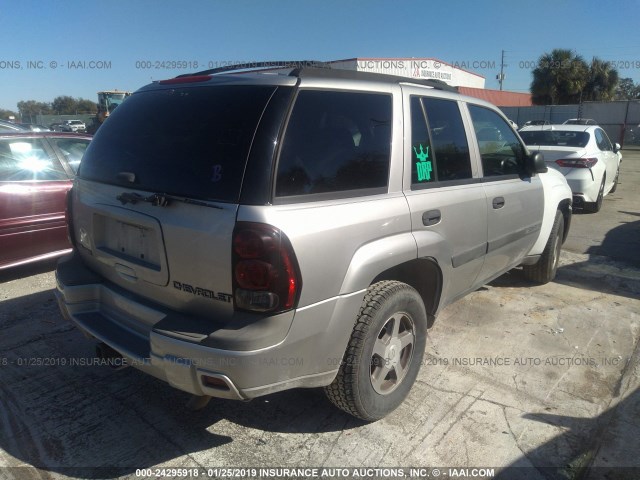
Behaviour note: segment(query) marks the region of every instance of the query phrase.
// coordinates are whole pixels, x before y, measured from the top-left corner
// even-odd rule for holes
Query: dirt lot
[[[387,419],[366,425],[333,408],[319,390],[296,390],[264,397],[248,403],[213,400],[206,409],[195,413],[184,408],[189,396],[131,368],[117,371],[93,363],[93,344],[60,316],[53,297],[54,277],[50,265],[2,273],[0,283],[0,478],[103,478],[120,475],[139,479],[136,469],[167,467],[442,467],[441,476],[454,476],[446,468],[495,467],[495,478],[640,478],[640,262],[640,192],[640,153],[625,152],[619,191],[607,198],[599,214],[576,214],[556,282],[533,288],[513,271],[444,310],[431,330],[424,365],[408,400]]]

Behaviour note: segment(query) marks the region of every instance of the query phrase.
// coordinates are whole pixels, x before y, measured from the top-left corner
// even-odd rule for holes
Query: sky
[[[496,76],[500,71],[501,53],[505,51],[504,90],[527,92],[531,81],[531,71],[540,55],[555,48],[571,49],[588,61],[594,56],[613,62],[621,77],[629,77],[640,84],[640,0],[622,0],[615,2],[564,0],[521,2],[502,0],[470,1],[368,0],[261,0],[39,0],[0,0],[0,108],[17,111],[17,102],[23,100],[51,101],[60,94],[97,101],[96,91],[113,89],[134,91],[150,82],[231,62],[281,60],[333,60],[360,57],[435,58],[484,76],[487,88],[499,88]]]

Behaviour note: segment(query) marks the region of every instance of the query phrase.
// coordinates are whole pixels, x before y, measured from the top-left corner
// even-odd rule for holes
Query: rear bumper
[[[574,169],[571,173],[566,176],[567,182],[573,194],[573,202],[575,207],[582,207],[585,202],[594,202],[597,200],[600,184],[602,177],[596,177],[592,180],[591,172],[587,169]]]
[[[62,314],[87,334],[110,346],[124,357],[129,365],[160,379],[179,389],[193,394],[234,399],[248,399],[278,391],[298,387],[315,387],[327,385],[335,378],[359,308],[365,291],[331,299],[274,317],[262,318],[256,317],[254,322],[230,323],[214,332],[222,339],[212,344],[211,337],[206,338],[183,327],[196,323],[202,324],[211,320],[185,317],[156,305],[146,303],[127,292],[107,283],[84,266],[78,256],[73,254],[60,260],[56,273],[57,288],[56,295]],[[267,328],[260,328],[261,322],[266,322]],[[174,327],[168,331],[167,325]]]

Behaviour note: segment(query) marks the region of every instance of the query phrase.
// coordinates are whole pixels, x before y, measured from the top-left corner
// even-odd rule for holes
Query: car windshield
[[[526,145],[550,146],[569,147],[585,147],[588,143],[590,136],[588,132],[545,130],[539,130],[537,131],[521,131],[520,135]]]
[[[139,92],[131,96],[114,111],[112,118],[101,126],[86,152],[79,169],[79,177],[132,188],[196,198],[233,202],[238,200],[250,146],[262,113],[276,86],[206,86],[202,87],[180,87]]]

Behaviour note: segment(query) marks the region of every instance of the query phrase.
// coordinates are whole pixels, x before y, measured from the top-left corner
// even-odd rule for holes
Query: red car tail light
[[[574,159],[558,159],[555,163],[562,167],[571,168],[591,168],[597,164],[597,158],[576,158]]]
[[[299,297],[301,286],[301,280],[297,261],[292,247],[286,235],[278,229],[270,225],[246,222],[238,222],[234,231],[232,244],[233,280],[235,307],[242,310],[278,313],[294,308]]]

